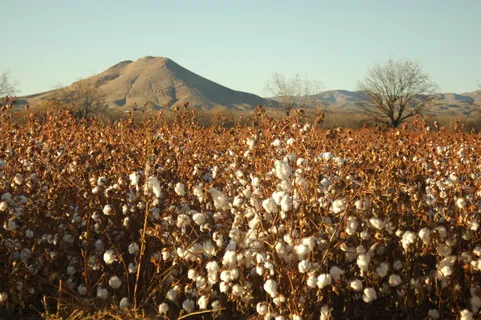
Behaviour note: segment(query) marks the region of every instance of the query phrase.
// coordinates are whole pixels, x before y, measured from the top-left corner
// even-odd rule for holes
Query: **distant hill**
[[[83,80],[100,81],[102,90],[106,93],[108,108],[119,108],[129,106],[136,102],[139,106],[150,100],[157,106],[162,106],[171,100],[171,105],[189,102],[190,106],[196,108],[213,108],[218,107],[231,108],[239,110],[246,110],[254,108],[259,104],[267,104],[267,100],[256,95],[233,90],[202,77],[184,68],[168,58],[147,56],[136,61],[125,61],[118,63],[101,73]],[[34,106],[54,92],[56,90],[22,97],[18,100]]]
[[[439,93],[435,94],[436,106],[429,110],[431,115],[447,115],[452,116],[463,115],[465,116],[470,114],[476,108],[480,108],[475,105],[477,103],[481,103],[481,90],[462,94],[450,93]],[[327,111],[334,112],[358,113],[359,111],[358,103],[365,99],[363,93],[358,91],[336,90],[329,90],[310,96],[314,102],[314,104],[318,104]],[[271,100],[276,101],[280,101],[279,97],[272,97]]]

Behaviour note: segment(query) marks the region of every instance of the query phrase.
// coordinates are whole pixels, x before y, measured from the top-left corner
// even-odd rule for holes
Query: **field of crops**
[[[481,186],[480,135],[449,128],[428,130],[422,122],[400,129],[319,130],[313,125],[297,123],[296,119],[273,121],[260,114],[253,125],[227,129],[217,126],[199,128],[182,117],[173,124],[163,123],[160,116],[140,124],[127,120],[109,125],[78,121],[64,113],[16,124],[3,118],[0,128],[0,314],[16,317],[36,309],[46,317],[83,318],[103,312],[111,318],[124,319],[142,312],[157,318],[284,319],[475,319],[481,307],[481,241],[480,232]]]

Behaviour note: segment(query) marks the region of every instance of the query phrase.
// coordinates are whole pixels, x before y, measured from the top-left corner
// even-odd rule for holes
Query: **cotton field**
[[[481,186],[480,135],[462,132],[450,127],[434,131],[418,120],[408,129],[389,130],[369,129],[325,131],[295,119],[275,121],[260,114],[252,125],[226,129],[220,126],[201,128],[180,117],[174,124],[163,123],[161,115],[141,124],[127,120],[108,125],[77,121],[65,113],[34,118],[20,124],[3,119],[0,128],[0,314],[15,316],[36,310],[46,317],[51,313],[66,317],[81,311],[84,317],[103,311],[114,317],[141,311],[153,318],[288,319],[478,319],[481,306],[481,247],[480,234]]]

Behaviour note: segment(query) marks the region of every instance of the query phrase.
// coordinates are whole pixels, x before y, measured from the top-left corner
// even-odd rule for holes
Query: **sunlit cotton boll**
[[[372,301],[377,299],[377,295],[375,289],[373,288],[367,288],[362,292],[364,293],[362,297],[365,302],[368,303],[372,302]]]
[[[388,281],[390,287],[395,287],[401,284],[402,281],[400,276],[395,274],[391,274]]]
[[[110,205],[105,205],[103,209],[104,216],[105,215],[112,215],[113,213],[113,207]]]
[[[322,274],[318,276],[317,281],[317,286],[321,289],[327,286],[331,285],[332,281],[332,278],[330,274]]]
[[[147,185],[149,189],[153,192],[156,198],[160,198],[162,194],[161,192],[161,188],[160,183],[157,177],[153,176],[152,176],[147,179]]]
[[[460,312],[460,320],[474,320],[473,315],[469,310],[465,309]]]
[[[381,219],[374,217],[369,220],[372,226],[376,228],[377,229],[381,230],[385,227],[385,223]]]
[[[169,307],[167,303],[163,302],[164,303],[159,304],[158,310],[159,314],[163,315],[167,314],[168,310],[169,312]]]
[[[277,160],[275,162],[275,173],[277,177],[281,180],[285,180],[289,179],[292,173],[292,170],[287,161],[283,161]]]
[[[331,309],[328,305],[323,305],[321,308],[320,320],[328,320],[332,319],[331,312],[332,307]]]
[[[456,200],[456,204],[459,209],[462,209],[466,207],[467,203],[465,199],[463,198],[459,198]]]
[[[310,270],[311,266],[311,265],[310,261],[306,260],[301,260],[298,265],[298,269],[300,273],[306,273]]]
[[[356,231],[359,225],[359,220],[358,222],[357,218],[350,216],[352,217],[348,217],[346,228],[346,233],[349,235],[353,235]]]
[[[430,234],[430,230],[428,228],[424,228],[419,231],[418,235],[426,246],[427,245],[430,243],[431,238]]]
[[[271,213],[277,213],[278,211],[277,205],[273,198],[269,198],[264,200],[263,199],[262,205],[266,212]]]
[[[102,287],[97,287],[97,297],[103,300],[107,300],[108,296],[108,290]]]
[[[350,283],[350,286],[354,291],[359,292],[363,289],[363,285],[361,280],[357,279],[356,280],[352,280]]]
[[[110,287],[114,289],[119,289],[122,283],[120,279],[116,276],[112,276],[109,280],[108,282]]]
[[[333,213],[337,214],[342,212],[345,210],[346,204],[344,200],[342,199],[337,199],[333,201],[331,209],[332,209]]]
[[[371,256],[367,254],[360,254],[357,259],[357,263],[361,271],[367,271],[369,266]]]
[[[108,265],[109,265],[116,261],[117,257],[113,249],[110,249],[106,251],[103,256],[104,262]]]
[[[214,207],[218,210],[228,210],[229,208],[229,204],[228,199],[222,192],[215,188],[211,188],[210,190],[209,188],[209,193],[210,193],[214,203]]]
[[[179,182],[178,182],[175,187],[174,190],[175,191],[177,195],[182,196],[182,197],[185,196],[186,192],[185,191],[185,185],[183,183]]]
[[[264,290],[274,299],[277,294],[277,285],[276,281],[272,279],[268,279],[264,284]]]
[[[258,314],[263,315],[267,314],[268,310],[268,307],[266,303],[264,302],[258,302],[256,306],[256,310]]]
[[[206,222],[206,218],[205,214],[201,213],[195,213],[192,217],[192,218],[196,224],[200,226],[202,225]]]
[[[198,299],[197,304],[199,305],[199,309],[203,310],[207,309],[209,301],[209,297],[205,295],[203,295]]]

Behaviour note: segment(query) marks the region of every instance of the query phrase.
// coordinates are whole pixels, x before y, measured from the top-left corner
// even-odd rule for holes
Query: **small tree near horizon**
[[[297,74],[291,78],[287,78],[281,73],[277,72],[273,72],[270,79],[265,84],[265,91],[274,96],[283,108],[287,116],[289,116],[292,109],[297,108],[314,107],[317,103],[316,99],[314,95],[320,93],[323,85],[316,80],[308,79],[307,77],[303,78]]]
[[[98,112],[106,107],[106,95],[100,87],[100,83],[92,80],[79,80],[71,85],[60,89],[53,92],[51,99],[61,104],[68,109],[72,111],[75,117],[82,118],[87,118]]]
[[[434,94],[438,87],[423,70],[422,66],[417,62],[409,60],[396,60],[390,59],[383,64],[379,64],[368,70],[368,72],[364,80],[359,83],[359,90],[364,93],[365,99],[359,105],[363,110],[377,121],[381,122],[391,127],[397,127],[406,120],[417,115],[422,115],[435,103]]]
[[[18,90],[15,84],[12,82],[10,72],[6,71],[7,72],[3,72],[0,76],[0,97],[8,96],[10,95],[14,95],[18,93]]]

